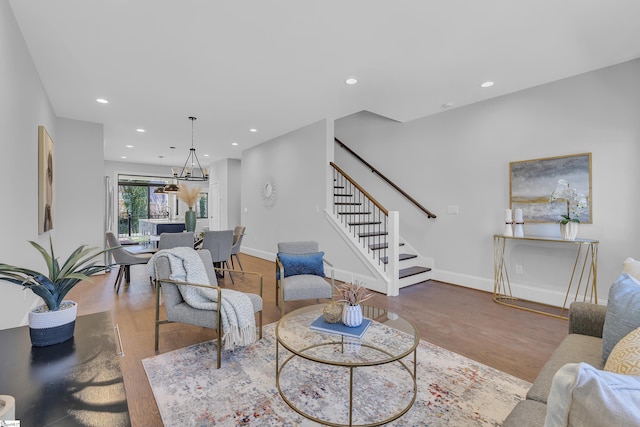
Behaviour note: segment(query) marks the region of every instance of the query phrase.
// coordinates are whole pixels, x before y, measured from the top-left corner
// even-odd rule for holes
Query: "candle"
[[[515,222],[518,223],[523,223],[523,214],[522,209],[515,209]]]
[[[509,223],[513,222],[512,217],[512,213],[511,209],[506,209],[505,212],[505,222]]]

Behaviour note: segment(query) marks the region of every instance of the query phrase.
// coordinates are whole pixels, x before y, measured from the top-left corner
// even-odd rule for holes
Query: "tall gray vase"
[[[189,207],[189,209],[185,214],[185,223],[186,231],[189,232],[194,232],[196,227],[196,213],[197,212],[193,211],[192,207]]]

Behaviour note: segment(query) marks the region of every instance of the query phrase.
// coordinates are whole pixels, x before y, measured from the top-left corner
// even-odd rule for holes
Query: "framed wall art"
[[[53,207],[54,203],[53,186],[54,173],[53,172],[53,160],[54,146],[53,141],[46,130],[44,126],[38,126],[38,210],[38,219],[39,223],[38,230],[40,234],[53,229]]]
[[[591,153],[579,154],[512,162],[510,162],[510,209],[522,209],[524,222],[552,223],[561,220],[565,214],[584,223],[592,223]],[[551,202],[552,193],[554,197]]]

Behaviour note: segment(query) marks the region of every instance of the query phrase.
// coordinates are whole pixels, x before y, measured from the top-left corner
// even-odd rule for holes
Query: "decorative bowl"
[[[334,302],[331,302],[326,304],[323,308],[323,316],[325,320],[329,323],[337,323],[341,321],[343,306],[342,304],[338,304]]]

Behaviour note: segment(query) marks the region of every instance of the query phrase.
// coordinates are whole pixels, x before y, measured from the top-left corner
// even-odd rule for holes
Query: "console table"
[[[77,317],[74,338],[63,343],[46,347],[31,347],[28,326],[0,330],[0,385],[2,393],[15,397],[15,417],[24,426],[131,426],[129,415],[114,328],[110,312],[104,312]]]
[[[598,240],[588,239],[565,240],[560,238],[527,236],[523,237],[496,235],[494,237],[494,285],[493,300],[498,303],[521,309],[555,317],[568,318],[568,306],[572,301],[568,300],[573,291],[573,301],[579,300],[597,303],[597,264]],[[536,309],[522,305],[521,302],[532,302],[513,296],[505,256],[505,249],[508,241],[532,241],[555,245],[562,244],[576,246],[576,257],[567,287],[563,305],[559,315]]]

